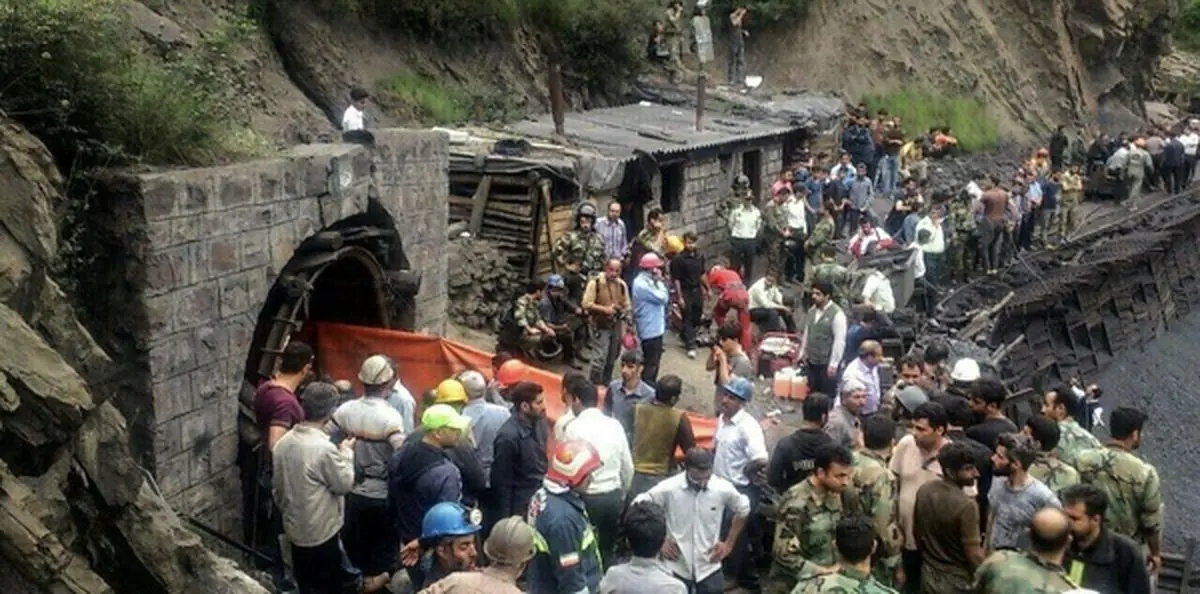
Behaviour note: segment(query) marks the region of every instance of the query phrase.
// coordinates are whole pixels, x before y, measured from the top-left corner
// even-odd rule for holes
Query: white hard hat
[[[968,358],[964,358],[958,360],[954,365],[950,375],[952,381],[959,382],[971,382],[980,379],[981,373],[979,365],[975,360]]]
[[[395,375],[394,364],[391,359],[384,355],[377,354],[369,357],[362,364],[359,371],[358,378],[361,383],[367,386],[378,386],[386,384],[394,379]]]

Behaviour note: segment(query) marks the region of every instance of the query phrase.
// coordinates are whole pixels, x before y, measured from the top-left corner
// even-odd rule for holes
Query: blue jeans
[[[680,577],[677,574],[675,577],[683,582],[687,590],[688,594],[722,594],[724,590],[724,577],[721,570],[717,570],[707,577],[700,581],[696,582]]]
[[[896,191],[899,182],[898,159],[896,155],[885,154],[881,159],[875,177],[876,188],[885,195],[890,196]]]

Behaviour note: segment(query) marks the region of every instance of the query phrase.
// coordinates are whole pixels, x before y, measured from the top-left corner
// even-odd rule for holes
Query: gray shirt
[[[403,444],[406,434],[402,417],[387,401],[377,397],[364,396],[344,403],[337,408],[331,419],[340,432],[357,440],[354,446],[354,468],[356,478],[352,493],[374,499],[387,499],[388,465],[393,452]]]
[[[490,473],[494,458],[494,444],[495,438],[501,426],[506,422],[510,415],[509,408],[489,402],[482,398],[470,401],[462,410],[462,414],[471,420],[470,427],[477,454],[484,472],[484,476],[490,480]]]
[[[632,426],[632,420],[633,408],[640,403],[651,403],[655,396],[655,390],[640,380],[634,390],[627,392],[624,387],[624,379],[618,379],[610,383],[606,392],[610,410],[610,416],[623,424],[628,432]]]
[[[855,439],[860,427],[860,422],[858,417],[839,404],[833,408],[829,414],[828,419],[823,430],[839,445],[854,449]]]
[[[1010,488],[1007,477],[996,476],[992,484],[988,497],[991,513],[994,518],[988,539],[988,545],[991,550],[1004,549],[1025,549],[1029,544],[1028,531],[1033,515],[1040,509],[1050,506],[1061,508],[1061,503],[1055,494],[1042,482],[1032,477],[1027,477],[1028,482],[1024,487],[1016,489]]]
[[[655,558],[642,558],[634,557],[629,562],[610,567],[603,576],[599,586],[599,594],[639,594],[650,592],[657,594],[686,594],[687,590],[683,582],[672,575]]]
[[[870,202],[874,196],[874,182],[868,178],[863,177],[854,179],[849,188],[849,200],[853,208],[860,211],[869,211],[871,206]]]

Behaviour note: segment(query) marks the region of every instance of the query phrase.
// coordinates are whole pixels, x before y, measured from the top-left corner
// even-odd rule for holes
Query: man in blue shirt
[[[666,328],[667,310],[669,303],[669,289],[663,277],[663,260],[656,253],[648,252],[641,257],[639,264],[641,270],[634,280],[631,290],[635,326],[643,356],[644,364],[642,380],[654,386],[658,374],[663,348],[663,339]]]

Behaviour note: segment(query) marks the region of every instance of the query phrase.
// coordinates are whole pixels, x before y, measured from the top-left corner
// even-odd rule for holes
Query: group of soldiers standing
[[[666,71],[671,82],[678,83],[683,74],[690,71],[683,61],[683,55],[690,53],[697,56],[699,71],[703,73],[706,49],[700,46],[711,43],[712,31],[708,13],[709,0],[696,0],[690,21],[686,17],[683,0],[670,0],[661,19],[655,21],[649,37],[647,52],[650,61],[661,65]],[[727,70],[727,81],[730,86],[744,86],[746,75],[745,40],[749,35],[744,26],[748,8],[735,6],[728,15],[729,52]]]

